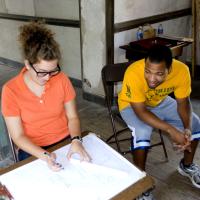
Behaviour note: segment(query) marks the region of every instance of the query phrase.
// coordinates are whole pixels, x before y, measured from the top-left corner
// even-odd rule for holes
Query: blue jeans
[[[19,148],[18,155],[18,160],[21,161],[26,159],[31,156],[30,154],[20,149]]]
[[[133,141],[132,142],[132,149],[142,149],[149,148],[150,144],[150,140],[153,128],[144,122],[139,119],[132,108],[133,107],[127,107],[120,112],[120,113],[123,119],[126,123],[132,132]],[[180,130],[184,130],[183,124],[177,111],[177,104],[176,100],[168,96],[165,100],[155,107],[147,107],[147,109],[153,113],[159,118],[164,121]],[[192,113],[192,140],[200,140],[200,120],[198,116],[194,113]]]

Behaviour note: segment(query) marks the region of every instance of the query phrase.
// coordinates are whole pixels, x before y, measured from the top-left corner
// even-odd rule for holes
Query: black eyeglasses
[[[61,70],[60,66],[58,64],[57,67],[55,70],[47,72],[39,72],[34,68],[32,63],[30,63],[31,66],[36,73],[38,77],[45,77],[46,75],[53,76],[57,75]]]

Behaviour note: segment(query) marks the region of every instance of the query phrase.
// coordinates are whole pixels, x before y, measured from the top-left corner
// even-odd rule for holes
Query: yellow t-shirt
[[[191,92],[191,80],[189,70],[187,66],[183,63],[177,60],[173,59],[171,70],[169,74],[167,75],[166,80],[154,89],[150,89],[145,79],[144,74],[145,60],[143,59],[138,61],[137,61],[130,65],[126,71],[123,82],[121,91],[118,98],[119,109],[122,110],[128,106],[130,106],[130,103],[144,102],[148,106],[154,107],[161,103],[169,94],[174,92],[175,98],[184,98],[189,96]]]

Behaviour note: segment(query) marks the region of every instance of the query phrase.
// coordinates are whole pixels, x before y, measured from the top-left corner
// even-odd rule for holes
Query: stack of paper
[[[57,172],[52,172],[43,161],[37,160],[14,170],[1,176],[0,177],[0,181],[5,184],[15,199],[16,200],[45,200],[43,199],[52,200],[58,199],[63,200],[69,199],[76,200],[82,199],[93,200],[105,200],[111,198],[129,186],[145,176],[146,174],[138,169],[128,161],[93,134],[90,134],[83,138],[83,145],[92,158],[92,163],[80,162],[75,155],[69,162],[66,157],[70,145],[68,145],[54,152],[57,154],[57,161],[61,163],[64,167],[64,170]]]

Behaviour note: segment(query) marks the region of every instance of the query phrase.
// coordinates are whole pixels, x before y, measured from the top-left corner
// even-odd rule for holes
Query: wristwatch
[[[83,141],[81,136],[75,136],[71,138],[71,141],[75,140],[79,140],[82,144]]]

